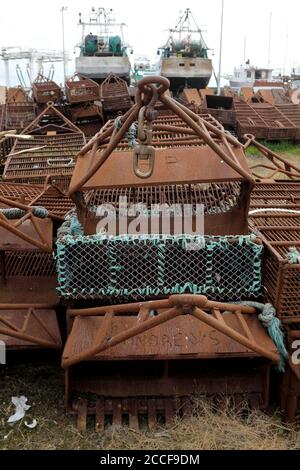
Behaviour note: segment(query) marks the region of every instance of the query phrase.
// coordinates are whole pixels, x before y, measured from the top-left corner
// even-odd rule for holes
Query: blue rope
[[[284,333],[281,322],[276,316],[276,311],[274,307],[270,303],[264,304],[259,303],[255,302],[241,302],[242,305],[244,305],[255,308],[261,312],[258,318],[262,323],[267,330],[271,338],[276,346],[278,351],[280,355],[280,361],[278,365],[278,369],[281,373],[285,371],[285,364],[288,358],[288,353],[285,344],[284,337]]]
[[[135,147],[138,143],[136,139],[137,135],[137,124],[135,121],[130,127],[126,133],[125,135],[126,139],[127,140],[130,147]],[[121,116],[119,116],[115,119],[114,124],[115,127],[118,131],[122,126]]]
[[[19,219],[25,215],[26,215],[26,211],[22,209],[16,208],[10,208],[6,209],[0,209],[0,212],[9,220]],[[49,214],[48,210],[43,207],[37,206],[33,206],[32,208],[32,212],[35,217],[43,219],[43,218],[47,218]]]
[[[287,257],[289,264],[299,264],[300,262],[300,253],[297,249],[296,247],[291,247],[289,248],[289,252],[287,256]]]

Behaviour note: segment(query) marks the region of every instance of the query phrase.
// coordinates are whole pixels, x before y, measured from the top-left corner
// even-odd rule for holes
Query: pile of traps
[[[167,96],[168,81],[161,77],[150,77],[140,81],[135,105],[122,117],[108,123],[79,153],[69,189],[76,208],[58,232],[56,261],[60,296],[68,303],[68,338],[64,349],[62,364],[66,374],[66,406],[70,413],[77,416],[79,429],[85,429],[88,415],[95,415],[96,429],[102,430],[108,422],[118,424],[126,422],[135,427],[145,421],[152,430],[158,422],[168,422],[175,413],[189,407],[191,394],[221,395],[225,392],[238,402],[246,398],[253,406],[268,407],[268,386],[271,363],[277,364],[282,371],[286,354],[279,322],[271,305],[264,305],[262,290],[262,242],[248,228],[248,214],[251,194],[255,181],[247,165],[243,146],[220,126],[216,126]],[[162,120],[156,109],[159,101],[169,113]]]
[[[147,77],[139,82],[135,104],[123,115],[109,121],[86,144],[82,132],[50,104],[16,140],[6,161],[4,179],[0,184],[0,338],[11,348],[43,348],[62,349],[62,366],[65,372],[65,402],[67,411],[76,417],[79,430],[84,431],[89,417],[94,416],[96,429],[101,432],[108,423],[126,424],[134,428],[147,425],[150,429],[172,420],[175,414],[183,416],[191,412],[192,396],[206,395],[217,400],[226,393],[237,404],[247,401],[253,408],[268,409],[271,366],[285,372],[282,403],[290,418],[295,409],[288,405],[290,396],[294,407],[298,394],[297,369],[288,364],[282,322],[288,335],[287,347],[292,348],[292,339],[299,334],[297,304],[291,304],[289,291],[296,303],[300,257],[297,239],[299,214],[275,213],[277,209],[298,210],[299,169],[271,153],[249,136],[244,146],[209,115],[199,115],[168,96],[169,81],[162,77]],[[246,162],[245,149],[253,143],[266,159],[263,170],[270,172],[264,181],[257,182],[261,170],[255,165],[251,170]],[[87,81],[84,94],[72,80],[68,91],[75,107],[96,97],[96,86]],[[273,179],[279,174],[290,179],[290,191]],[[280,279],[287,279],[286,288],[280,289]],[[63,345],[60,330],[67,339]]]

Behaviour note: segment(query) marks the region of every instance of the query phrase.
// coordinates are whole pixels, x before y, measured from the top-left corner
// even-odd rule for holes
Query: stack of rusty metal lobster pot
[[[6,160],[3,176],[4,181],[16,182],[20,183],[43,184],[47,178],[51,180],[65,192],[68,188],[75,164],[75,158],[79,151],[85,143],[85,138],[83,132],[65,117],[51,101],[47,106],[30,125],[25,128],[18,136],[15,136],[15,143]]]
[[[258,309],[248,302],[254,300],[264,301],[262,287],[262,244],[260,239],[249,231],[248,216],[250,197],[255,181],[247,164],[243,145],[212,120],[203,118],[166,95],[169,81],[161,77],[148,77],[139,82],[135,105],[121,117],[107,123],[79,153],[68,192],[76,205],[76,210],[63,225],[57,240],[57,269],[60,296],[68,303],[68,336],[62,360],[66,381],[66,405],[69,412],[77,416],[80,429],[85,429],[88,415],[95,414],[97,430],[103,430],[107,419],[119,425],[125,420],[137,428],[140,418],[147,417],[149,428],[154,429],[160,418],[168,422],[176,411],[187,412],[191,409],[190,396],[194,394],[217,396],[226,392],[237,401],[249,400],[252,405],[264,408],[268,407],[270,366],[281,361],[279,352],[258,317]],[[165,109],[160,116],[156,109],[159,101]]]
[[[300,331],[300,225],[299,217],[300,203],[300,167],[286,160],[276,153],[255,140],[254,135],[246,135],[245,149],[251,145],[256,148],[257,154],[253,156],[259,161],[250,167],[256,180],[256,185],[251,198],[250,225],[263,240],[265,251],[263,270],[264,276],[264,286],[268,300],[273,304],[276,309],[278,317],[283,323],[286,335],[286,340],[290,358],[282,384],[281,405],[285,414],[290,420],[294,419],[297,406],[297,399],[300,395],[300,368],[296,356],[296,362],[292,359],[299,345]]]
[[[69,110],[71,120],[88,136],[93,136],[99,129],[103,123],[103,116],[101,104],[99,100],[99,85],[94,81],[81,75],[76,74],[66,81],[65,88],[66,97],[69,104],[70,105]]]
[[[85,143],[84,135],[53,106],[49,103],[45,110],[20,134],[9,134],[14,141],[14,145],[6,160],[3,179],[0,184],[0,270],[1,274],[0,303],[0,337],[9,349],[46,348],[61,349],[61,341],[57,318],[57,312],[59,305],[59,298],[56,291],[57,279],[53,254],[56,232],[73,204],[63,191],[68,185],[74,166],[74,159],[79,150]]]

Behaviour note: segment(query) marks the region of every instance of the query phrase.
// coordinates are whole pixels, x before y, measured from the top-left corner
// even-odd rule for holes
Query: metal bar
[[[216,329],[227,336],[241,344],[247,348],[259,354],[260,355],[269,359],[273,362],[278,363],[280,359],[279,354],[271,352],[265,349],[256,343],[250,340],[239,333],[232,328],[220,322],[197,307],[191,313],[194,317],[203,322]]]
[[[62,362],[62,367],[65,369],[79,362],[85,361],[91,359],[102,352],[127,340],[128,339],[138,335],[147,331],[182,314],[182,312],[175,309],[176,308],[172,308],[157,316],[146,321],[134,327],[130,328],[126,331],[122,332],[107,340],[106,344],[101,344],[93,347],[87,351],[80,353],[76,354],[71,357],[63,357]]]
[[[241,176],[251,183],[251,184],[255,185],[255,181],[251,174],[245,170],[228,156],[224,150],[210,137],[209,137],[193,119],[188,116],[186,111],[181,108],[175,101],[165,95],[160,97],[161,101],[165,104],[183,119],[187,124],[189,126],[208,144],[223,160]],[[214,129],[216,133],[218,132],[222,135],[223,132],[211,125]]]

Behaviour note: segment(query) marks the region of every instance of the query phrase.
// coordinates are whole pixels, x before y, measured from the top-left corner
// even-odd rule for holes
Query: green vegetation
[[[300,160],[300,144],[295,144],[294,142],[288,141],[282,141],[277,143],[273,143],[264,141],[261,141],[262,144],[267,147],[271,150],[282,155],[283,156],[285,156],[285,154],[290,155],[298,155],[299,157],[299,162]],[[249,156],[254,156],[259,154],[259,152],[254,146],[250,146],[250,147],[246,149],[246,155]]]

